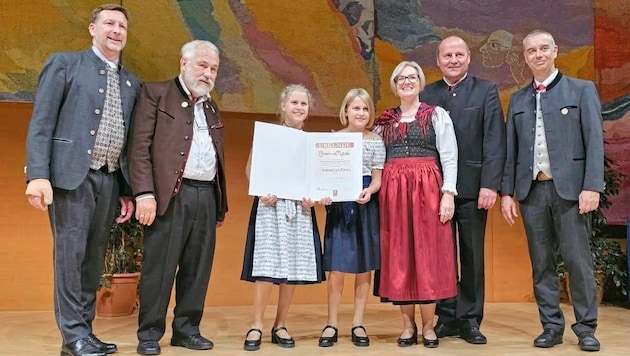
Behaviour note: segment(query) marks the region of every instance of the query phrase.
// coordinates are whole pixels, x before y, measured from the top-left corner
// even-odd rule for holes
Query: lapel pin
[[[183,108],[187,108],[189,106],[188,102],[185,102],[185,101],[181,103],[181,105]]]
[[[126,80],[126,85],[129,87],[131,87],[131,84],[129,80]]]
[[[568,114],[568,110],[567,108],[563,108],[562,107],[561,112],[563,115],[567,115]]]

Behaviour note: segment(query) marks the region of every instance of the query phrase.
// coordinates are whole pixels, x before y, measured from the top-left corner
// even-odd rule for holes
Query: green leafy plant
[[[617,166],[613,160],[605,156],[604,162],[605,166],[605,172],[604,176],[605,186],[604,193],[600,195],[600,199],[599,208],[592,213],[592,235],[590,241],[591,253],[593,260],[595,273],[600,273],[604,275],[602,288],[611,287],[616,288],[622,295],[627,296],[628,292],[628,287],[627,260],[619,243],[609,239],[604,230],[607,220],[602,211],[602,209],[610,208],[612,204],[608,197],[619,194],[619,185],[628,177],[616,169]]]
[[[103,274],[101,278],[100,286],[109,288],[109,281],[108,277],[115,274],[141,272],[142,268],[144,227],[134,218],[122,224],[113,224],[110,231],[110,236],[107,247]]]

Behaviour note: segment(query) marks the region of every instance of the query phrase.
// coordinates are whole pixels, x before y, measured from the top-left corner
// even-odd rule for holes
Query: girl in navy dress
[[[371,272],[379,268],[380,262],[378,200],[378,193],[381,183],[381,174],[385,159],[385,148],[382,138],[377,134],[370,131],[375,118],[373,101],[365,90],[358,88],[349,91],[342,103],[339,116],[342,124],[346,126],[341,132],[358,132],[363,134],[363,189],[356,201],[331,203],[330,197],[321,201],[327,205],[327,218],[325,227],[324,250],[324,270],[329,271],[328,282],[328,323],[322,331],[318,346],[325,347],[333,346],[338,336],[338,310],[344,286],[344,277],[347,272],[355,275],[354,293],[355,297],[354,312],[351,333],[353,343],[357,346],[369,346],[369,339],[363,324],[363,318],[370,287]]]

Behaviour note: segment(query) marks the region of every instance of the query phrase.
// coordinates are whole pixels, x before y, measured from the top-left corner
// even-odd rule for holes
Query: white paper
[[[329,196],[334,201],[353,201],[357,199],[362,189],[362,134],[345,132],[323,133],[306,132],[279,125],[260,122],[255,122],[249,190],[249,195],[260,196],[269,194],[285,199],[300,200],[305,197],[316,201]]]

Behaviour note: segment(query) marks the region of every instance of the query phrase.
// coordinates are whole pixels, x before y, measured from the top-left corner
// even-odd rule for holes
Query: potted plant
[[[603,295],[603,289],[612,288],[616,291],[612,294],[628,295],[628,284],[627,259],[618,242],[609,239],[604,231],[607,221],[601,209],[610,208],[611,204],[609,196],[618,194],[620,183],[627,178],[626,175],[618,171],[614,168],[615,164],[613,160],[605,156],[604,159],[605,170],[604,175],[605,186],[604,193],[600,195],[600,201],[599,208],[591,213],[592,231],[590,241],[590,245],[594,268],[595,278],[600,289],[598,296],[600,302]],[[564,286],[570,301],[569,276],[558,250],[557,253],[557,271],[560,280],[565,282]]]
[[[142,249],[144,233],[143,226],[133,218],[126,222],[121,224],[114,223],[111,228],[110,235],[105,256],[104,271],[101,279],[100,288],[97,295],[97,315],[102,316],[120,316],[132,314],[137,302],[137,288],[142,266],[143,249]]]

